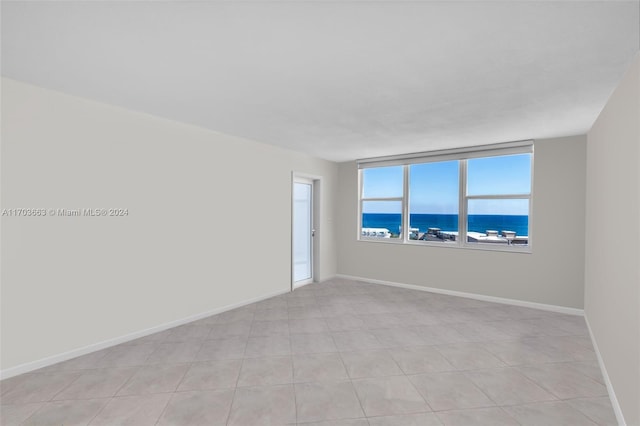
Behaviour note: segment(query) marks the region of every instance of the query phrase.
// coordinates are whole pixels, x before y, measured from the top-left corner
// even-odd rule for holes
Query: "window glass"
[[[371,168],[362,170],[363,188],[362,198],[398,198],[403,196],[403,166],[395,166],[391,167]]]
[[[410,165],[410,172],[409,197],[410,229],[409,238],[413,240],[447,242],[456,241],[458,233],[459,189],[459,161],[438,162]]]
[[[531,185],[531,154],[519,154],[514,155],[469,159],[467,163],[467,195],[473,196],[480,195],[530,194]]]
[[[490,243],[527,245],[529,232],[529,199],[469,199],[468,204],[467,226],[468,230],[468,243]]]
[[[381,238],[397,238],[401,235],[402,215],[402,201],[362,201],[362,223],[361,236],[366,238],[370,237]]]

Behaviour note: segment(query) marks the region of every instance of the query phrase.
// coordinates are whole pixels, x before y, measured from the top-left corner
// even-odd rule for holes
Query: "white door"
[[[314,235],[313,222],[313,181],[306,179],[295,177],[293,187],[293,277],[294,287],[309,283],[313,281],[313,239]]]

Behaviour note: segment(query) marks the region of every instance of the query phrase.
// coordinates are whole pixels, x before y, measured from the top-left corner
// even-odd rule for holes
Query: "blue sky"
[[[420,164],[410,166],[410,213],[455,214],[458,210],[458,161],[441,162]],[[468,160],[468,186],[467,190],[469,195],[523,194],[530,192],[531,163],[529,154],[472,159]],[[363,194],[364,198],[379,197],[402,197],[403,166],[363,169]],[[528,200],[469,200],[469,214],[489,214],[522,215],[528,214]],[[364,202],[363,213],[400,213],[401,207],[400,202]]]

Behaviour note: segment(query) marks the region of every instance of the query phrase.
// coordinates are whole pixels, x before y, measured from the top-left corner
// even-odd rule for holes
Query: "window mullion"
[[[409,166],[405,164],[404,168],[403,191],[402,214],[402,232],[402,242],[407,243],[409,239],[409,226],[410,222],[409,213],[409,181],[410,177],[409,172]]]
[[[466,198],[467,200],[482,199],[529,199],[531,194],[500,194],[498,195],[467,195]]]
[[[403,197],[390,197],[386,198],[382,197],[377,197],[379,198],[361,198],[361,201],[402,201],[403,199]]]
[[[458,244],[462,246],[466,244],[467,238],[467,195],[466,197],[467,189],[467,160],[460,160],[459,165],[459,206],[458,221],[459,219],[458,228]]]
[[[358,240],[362,237],[363,219],[362,217],[363,213],[363,181],[362,170],[358,170],[358,199],[359,201],[358,206],[358,210],[357,215],[358,213],[357,228],[357,238]]]

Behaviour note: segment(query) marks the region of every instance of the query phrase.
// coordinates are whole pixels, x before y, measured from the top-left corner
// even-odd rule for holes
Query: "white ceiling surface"
[[[92,99],[303,152],[334,161],[445,148],[585,133],[589,129],[639,48],[639,2],[485,2],[109,2],[2,2],[2,76]]]

